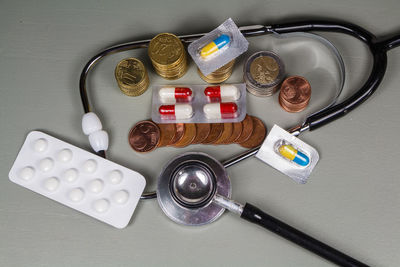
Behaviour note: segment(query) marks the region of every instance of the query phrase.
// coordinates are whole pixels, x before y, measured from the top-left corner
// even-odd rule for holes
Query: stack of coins
[[[132,96],[138,96],[144,93],[147,89],[149,85],[149,80],[147,72],[142,62],[135,58],[128,58],[124,59],[118,63],[115,69],[115,77],[118,85],[120,89],[125,95]]]
[[[244,80],[246,84],[247,90],[252,94],[257,96],[262,97],[272,96],[277,90],[279,85],[282,81],[284,77],[284,65],[282,61],[275,53],[267,51],[262,51],[256,53],[249,57],[244,66]]]
[[[161,33],[154,37],[150,42],[148,50],[148,54],[154,67],[156,72],[161,76],[166,79],[172,80],[177,79],[181,77],[186,73],[187,69],[187,62],[185,49],[180,39],[176,36],[172,34],[168,33]]]
[[[289,112],[299,112],[305,109],[309,102],[311,95],[311,87],[308,81],[304,77],[298,76],[292,76],[284,80],[282,84],[280,91],[279,98],[279,103],[283,109]]]
[[[230,77],[232,73],[235,60],[230,61],[230,62],[206,76],[201,72],[199,68],[198,67],[198,72],[201,78],[208,83],[221,83],[225,81]]]
[[[138,122],[131,130],[129,134],[129,142],[132,148],[138,152],[148,152],[153,150],[158,147],[170,146],[177,147],[184,147],[193,144],[207,144],[216,145],[236,143],[246,148],[253,148],[261,145],[265,138],[267,130],[263,122],[259,119],[253,116],[246,115],[245,119],[241,122],[235,123],[213,123],[215,124],[202,123],[196,124],[192,123],[182,124],[184,123],[170,124],[157,124],[149,120]]]

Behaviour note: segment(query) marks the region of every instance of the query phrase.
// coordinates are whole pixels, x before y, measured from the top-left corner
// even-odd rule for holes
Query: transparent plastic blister
[[[246,51],[247,51],[249,43],[247,41],[231,18],[230,18],[215,29],[197,40],[191,43],[188,48],[189,53],[203,74],[208,75],[231,61]]]
[[[152,107],[152,120],[157,123],[217,123],[240,122],[245,118],[246,112],[246,89],[245,84],[240,84],[203,85],[159,85],[153,86]]]
[[[297,182],[302,184],[306,183],[308,178],[319,159],[319,154],[315,149],[298,138],[292,135],[283,129],[276,125],[274,125],[257,154],[256,157],[288,176]]]

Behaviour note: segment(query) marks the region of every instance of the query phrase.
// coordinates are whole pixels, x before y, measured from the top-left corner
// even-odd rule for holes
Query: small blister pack
[[[222,84],[213,86],[207,85],[158,85],[153,87],[152,106],[152,120],[157,123],[218,123],[239,122],[243,120],[246,114],[246,89],[245,84]]]
[[[141,174],[62,141],[39,131],[32,131],[28,135],[9,173],[9,179],[19,185],[104,222],[118,228],[126,227],[137,205],[146,183],[145,179]]]
[[[319,159],[319,154],[315,149],[298,138],[292,135],[283,129],[276,125],[275,124],[256,155],[256,157],[283,173],[287,175],[297,182],[300,183],[306,183],[308,178]]]
[[[188,51],[200,70],[205,76],[220,68],[234,59],[246,51],[247,51],[249,43],[248,42],[231,18],[230,18],[215,29],[197,40],[193,41],[188,47]]]

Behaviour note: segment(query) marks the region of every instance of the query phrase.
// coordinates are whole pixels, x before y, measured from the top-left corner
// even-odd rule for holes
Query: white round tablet
[[[111,171],[108,175],[108,179],[110,182],[110,183],[114,184],[118,184],[122,181],[123,175],[121,171],[117,170],[115,170]]]
[[[84,197],[84,190],[80,188],[75,188],[71,190],[68,194],[69,199],[74,202],[78,202],[82,200]]]
[[[51,177],[47,179],[46,178],[44,185],[44,186],[48,191],[52,192],[56,190],[59,186],[59,180],[55,177]]]
[[[69,162],[72,158],[72,151],[69,149],[64,149],[60,151],[57,156],[57,159],[62,162]]]
[[[41,171],[46,172],[50,171],[53,167],[54,166],[54,162],[53,159],[49,158],[46,158],[42,159],[39,163],[39,167]]]
[[[78,170],[77,170],[73,168],[69,169],[68,169],[62,174],[62,178],[67,182],[71,183],[77,180],[78,176]]]
[[[129,197],[129,193],[125,190],[120,190],[113,194],[113,199],[116,203],[121,204],[125,204],[127,201]]]
[[[89,190],[94,193],[98,193],[102,191],[103,189],[103,181],[99,179],[95,179],[91,181],[88,186]]]
[[[83,170],[88,173],[94,173],[96,171],[97,167],[97,162],[95,160],[91,159],[90,159],[86,161],[85,161],[83,165]]]
[[[46,139],[41,138],[39,139],[34,142],[34,146],[33,146],[35,151],[38,152],[42,152],[46,150],[48,145],[48,143]]]
[[[104,199],[98,199],[93,203],[93,207],[97,212],[102,213],[106,212],[109,208],[110,204],[108,200]]]
[[[20,178],[26,181],[27,181],[33,178],[35,173],[35,169],[33,167],[27,166],[20,170],[19,175]]]

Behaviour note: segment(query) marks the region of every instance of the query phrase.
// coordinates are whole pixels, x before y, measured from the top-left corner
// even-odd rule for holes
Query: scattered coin
[[[237,139],[238,139],[242,132],[243,128],[241,121],[236,123],[232,123],[233,125],[232,135],[226,140],[225,140],[224,144],[228,144],[235,143]]]
[[[182,139],[185,132],[185,124],[183,123],[177,123],[176,125],[175,123],[176,130],[175,135],[171,142],[170,141],[169,146],[171,146],[178,142]]]
[[[233,124],[231,123],[223,123],[223,131],[220,137],[213,142],[211,143],[214,144],[222,144],[232,135],[233,129]]]
[[[160,130],[160,141],[158,145],[158,147],[161,147],[166,146],[171,143],[174,138],[176,133],[176,129],[175,124],[171,123],[167,124],[158,124],[158,126]]]
[[[238,144],[242,146],[242,147],[249,148],[254,148],[260,145],[261,145],[265,138],[266,134],[266,128],[263,122],[259,119],[255,117],[251,116],[251,117],[253,121],[253,130],[251,135],[249,139],[241,143]]]
[[[209,123],[197,123],[196,126],[196,136],[192,143],[193,144],[198,144],[203,142],[208,136],[210,132],[211,127]]]
[[[150,152],[156,148],[160,140],[160,131],[157,125],[151,121],[147,120],[145,121],[141,121],[134,125],[131,130],[129,134],[129,143],[134,150],[138,152]]]
[[[186,123],[185,126],[185,132],[181,140],[172,145],[178,147],[184,147],[192,143],[192,142],[196,136],[196,125],[193,123]]]
[[[224,129],[223,123],[214,123],[212,124],[211,125],[210,133],[208,136],[202,143],[205,144],[210,144],[216,140],[221,136]]]
[[[235,142],[238,143],[242,143],[248,140],[250,137],[253,131],[253,122],[252,118],[248,115],[246,115],[245,119],[241,122],[242,124],[242,132],[241,134]]]

